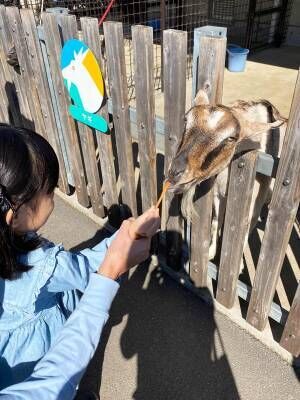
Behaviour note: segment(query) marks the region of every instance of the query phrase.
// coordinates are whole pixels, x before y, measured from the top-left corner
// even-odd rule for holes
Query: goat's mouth
[[[186,192],[196,183],[197,183],[197,179],[193,179],[189,181],[182,183],[178,183],[172,184],[172,182],[170,182],[170,187],[169,185],[168,191],[174,194],[182,194]]]

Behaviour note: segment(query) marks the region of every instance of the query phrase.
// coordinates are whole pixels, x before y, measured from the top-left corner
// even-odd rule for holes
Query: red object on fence
[[[99,21],[98,26],[100,26],[104,21],[106,17],[109,12],[115,1],[116,0],[111,0],[110,3],[109,3],[107,8],[101,18],[99,18]]]

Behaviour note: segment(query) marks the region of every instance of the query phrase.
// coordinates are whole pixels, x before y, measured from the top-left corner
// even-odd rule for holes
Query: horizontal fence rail
[[[116,205],[122,205],[116,216],[131,214],[135,216],[155,203],[172,160],[182,139],[185,127],[187,36],[185,31],[165,30],[163,40],[163,56],[165,121],[154,116],[153,35],[152,27],[134,26],[132,32],[137,109],[129,107],[127,85],[123,28],[120,22],[104,22],[104,36],[107,60],[102,57],[103,36],[99,34],[97,18],[80,18],[81,32],[74,16],[46,13],[42,14],[42,25],[37,28],[32,11],[0,6],[0,117],[3,122],[35,130],[49,141],[57,154],[60,166],[59,189],[68,195],[75,191],[79,203],[84,207],[91,207],[95,215],[113,220],[112,211]],[[299,204],[300,192],[300,85],[298,77],[286,135],[280,158],[254,150],[240,155],[233,159],[230,166],[226,205],[219,262],[209,262],[209,249],[211,242],[211,226],[215,188],[212,180],[206,194],[194,201],[192,223],[186,223],[181,215],[179,197],[168,192],[162,208],[163,231],[160,236],[159,256],[166,272],[197,294],[201,292],[201,287],[211,286],[215,280],[216,301],[228,308],[236,307],[238,297],[249,303],[246,311],[248,323],[260,330],[264,330],[270,317],[284,326],[279,344],[295,356],[300,353],[299,301],[300,289],[294,285],[293,298],[281,278],[283,259],[288,252],[288,244]],[[69,113],[70,98],[63,81],[60,65],[61,48],[67,39],[79,37],[91,48],[103,70],[106,63],[108,88],[103,107],[98,112],[109,124],[109,134],[102,134],[73,119]],[[206,92],[211,105],[222,102],[223,81],[226,47],[226,29],[216,27],[217,36],[203,30],[196,32],[193,66],[193,98],[200,88]],[[248,243],[250,202],[258,173],[276,179],[256,269],[254,260],[249,282],[241,281],[240,272]],[[275,297],[281,286],[288,298],[284,304]],[[7,62],[8,55],[14,49],[18,60],[14,66]],[[297,265],[293,270],[295,281],[300,277]]]

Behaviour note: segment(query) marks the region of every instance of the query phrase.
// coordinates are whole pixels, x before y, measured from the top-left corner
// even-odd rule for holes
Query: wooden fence
[[[153,28],[141,26],[133,27],[132,36],[135,64],[136,110],[129,110],[126,77],[123,32],[121,23],[105,22],[104,27],[106,50],[106,69],[102,58],[100,38],[96,19],[82,17],[80,37],[92,50],[98,59],[103,71],[107,70],[109,99],[99,113],[107,120],[111,129],[110,135],[101,134],[71,118],[68,111],[70,100],[63,83],[60,68],[60,52],[64,42],[79,35],[75,16],[43,14],[42,25],[37,27],[31,10],[0,7],[0,118],[5,122],[34,129],[48,139],[58,155],[60,167],[59,189],[69,195],[74,187],[78,202],[85,207],[91,207],[96,216],[105,217],[114,204],[126,203],[134,216],[154,203],[161,188],[163,175],[179,144],[184,127],[185,108],[187,36],[186,32],[171,30],[164,31],[164,89],[165,97],[164,144],[164,168],[159,161],[163,156],[156,153],[157,123],[154,113],[153,60]],[[212,189],[195,202],[196,219],[187,231],[179,211],[179,198],[170,194],[166,196],[163,212],[163,232],[161,242],[165,244],[168,265],[166,269],[188,287],[199,288],[207,285],[213,276],[217,283],[216,300],[228,308],[233,308],[238,295],[248,301],[247,322],[260,330],[264,330],[270,316],[285,326],[279,343],[296,357],[300,351],[300,291],[299,284],[289,311],[274,303],[274,296],[280,280],[280,273],[300,200],[300,80],[298,77],[283,149],[278,168],[272,200],[270,205],[252,289],[239,280],[239,270],[244,251],[243,244],[246,235],[250,202],[256,172],[267,173],[258,165],[263,156],[254,151],[242,155],[232,162],[220,262],[218,267],[208,261],[212,207]],[[226,36],[216,37],[200,37],[196,47],[201,54],[195,62],[194,81],[197,87],[205,89],[212,104],[222,101],[223,78],[225,61]],[[184,238],[189,244],[188,270],[175,272],[181,264]],[[14,45],[18,57],[19,68],[7,64],[7,54]],[[138,151],[131,135],[131,114],[135,115]],[[295,279],[300,275],[296,270]]]

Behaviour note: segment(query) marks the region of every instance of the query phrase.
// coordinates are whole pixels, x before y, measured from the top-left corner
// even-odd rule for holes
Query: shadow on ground
[[[262,49],[264,51],[255,51],[249,56],[249,60],[254,62],[292,69],[299,69],[300,63],[300,50],[296,47],[287,46],[283,46],[279,48]]]
[[[137,358],[137,376],[136,387],[133,398],[140,400],[166,400],[187,399],[191,400],[206,399],[240,399],[239,395],[214,317],[214,310],[185,290],[178,290],[177,284],[162,273],[159,267],[154,268],[150,263],[146,262],[133,271],[130,276],[125,278],[112,307],[110,318],[103,333],[99,347],[89,367],[81,384],[81,391],[91,390],[97,392],[100,388],[104,353],[112,328],[120,323],[127,315],[127,324],[121,335],[120,346],[124,359]],[[94,239],[91,243],[85,242],[83,246],[92,246]],[[115,374],[122,374],[121,370]],[[76,246],[77,250],[82,246]]]

